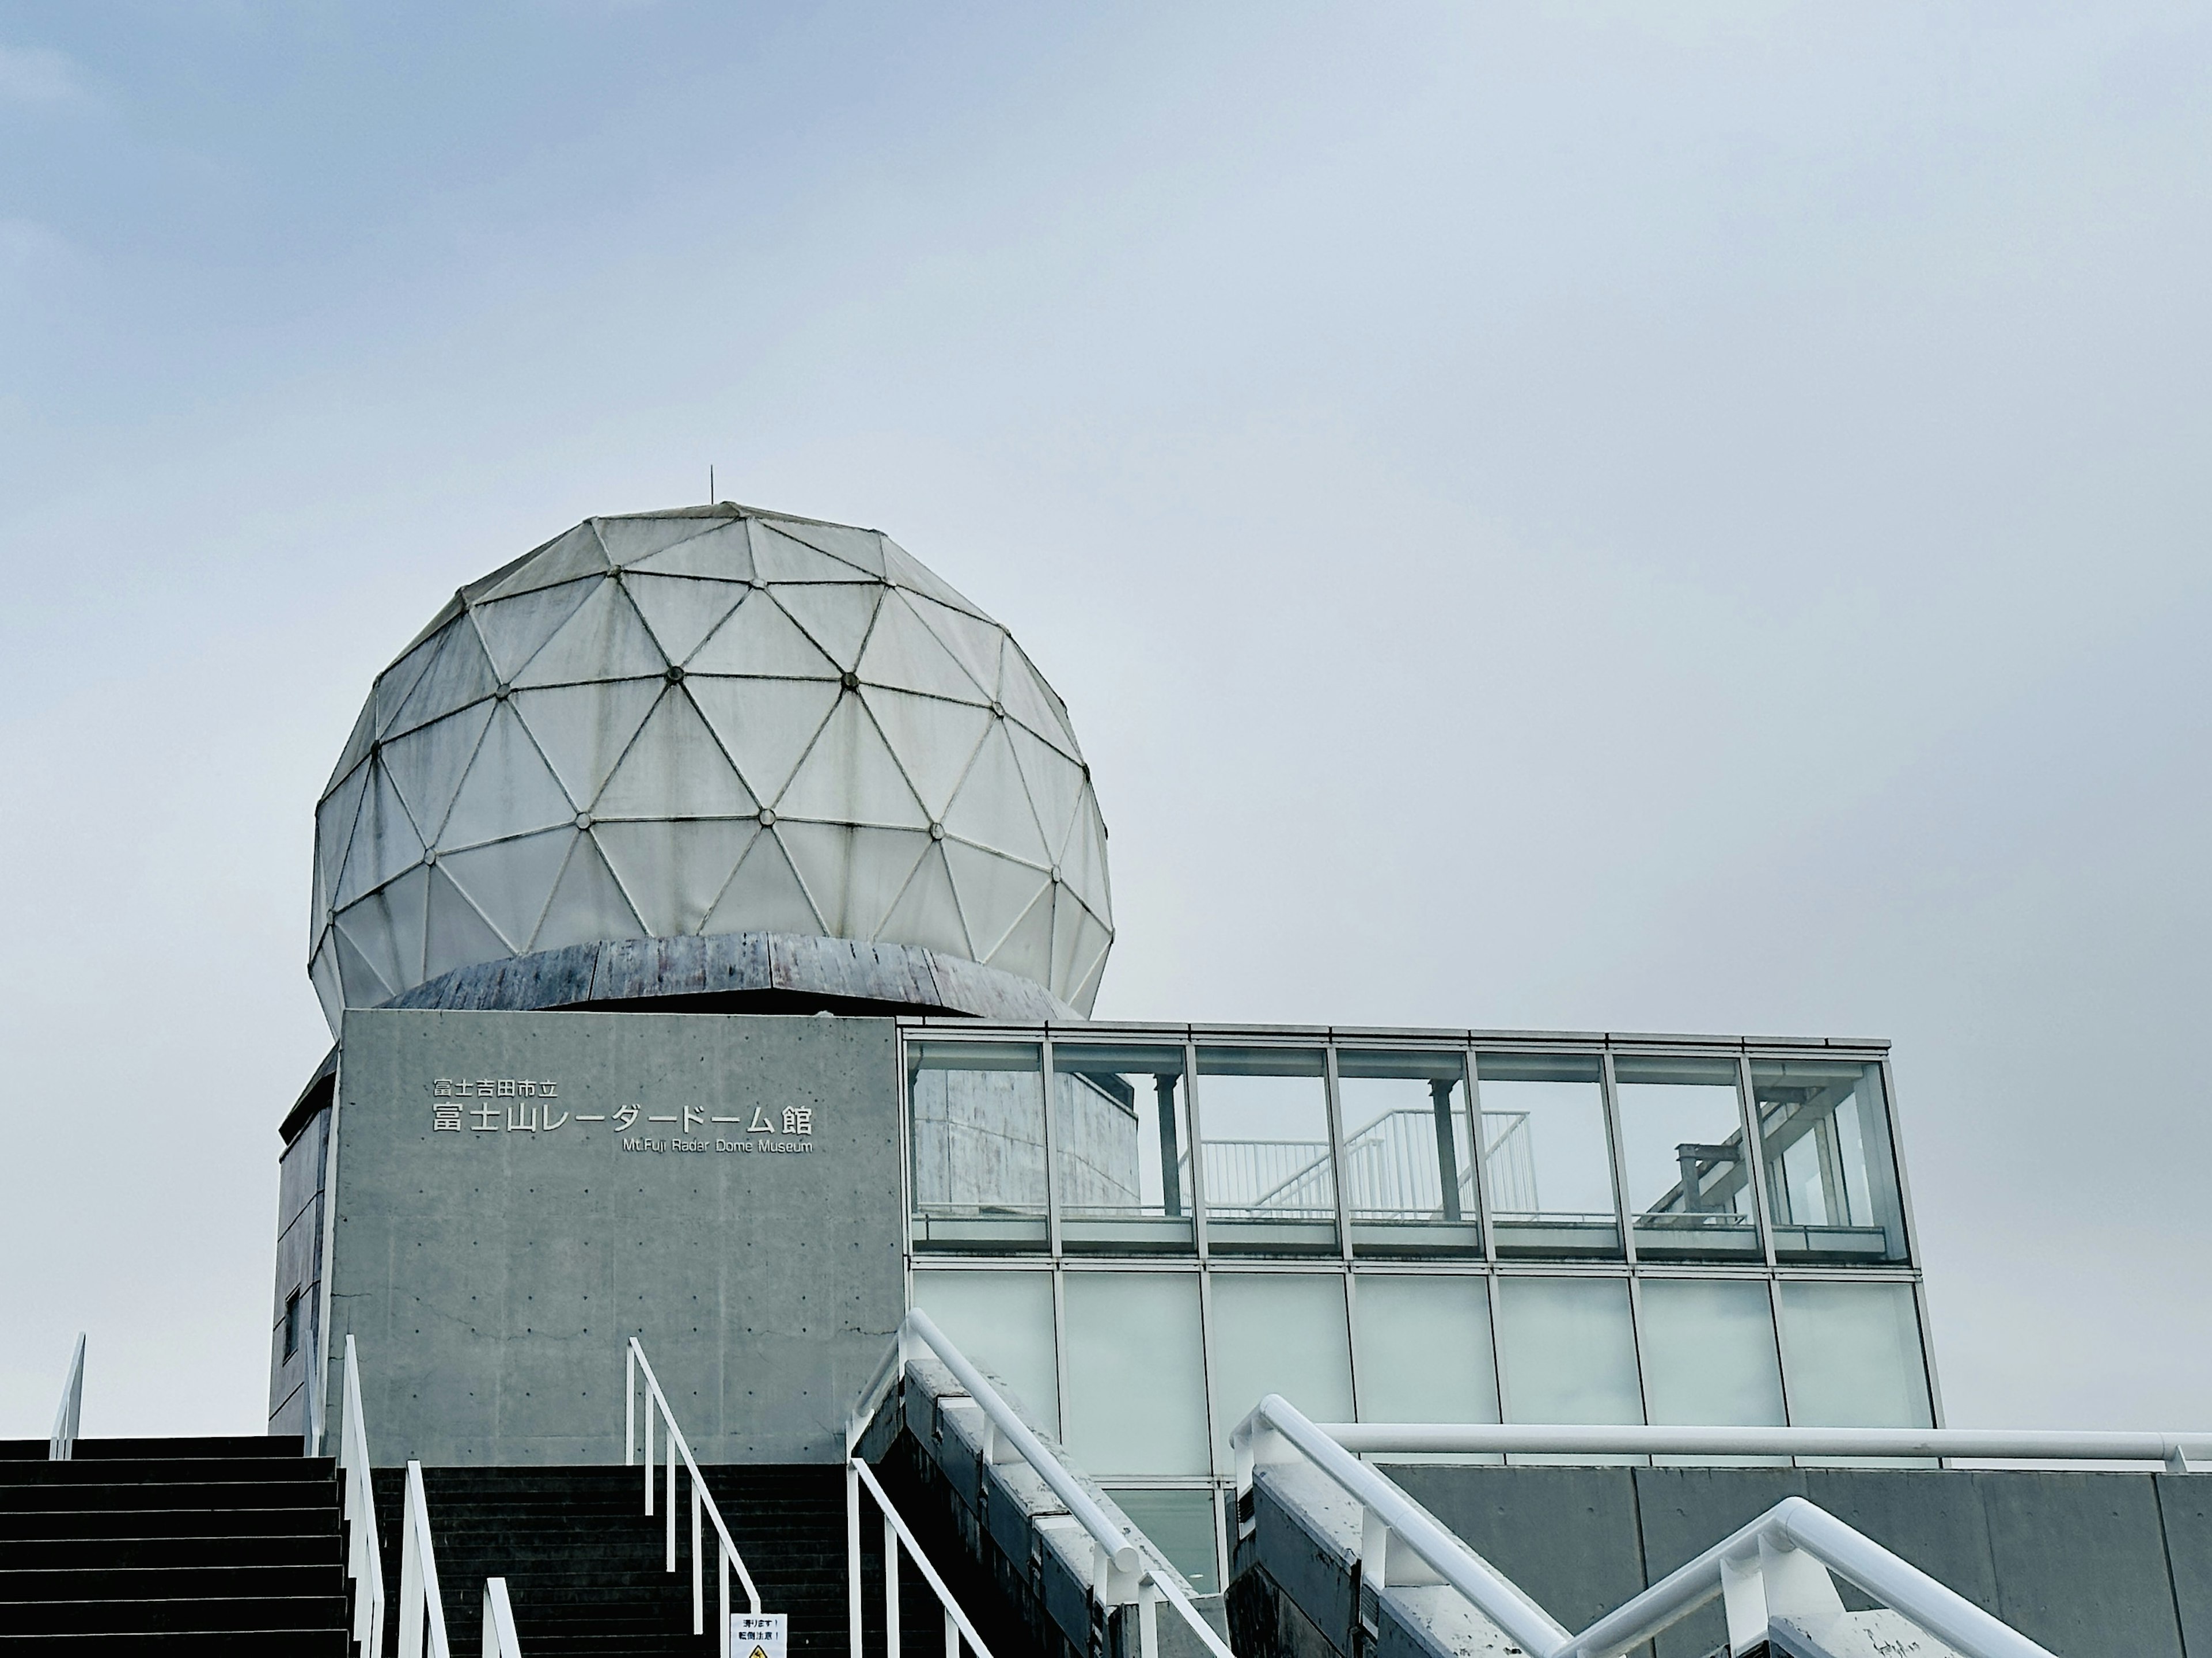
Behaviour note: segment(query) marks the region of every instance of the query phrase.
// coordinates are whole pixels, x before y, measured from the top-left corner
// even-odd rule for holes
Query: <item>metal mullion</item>
[[[1889,1056],[1885,1053],[1877,1061],[1881,1082],[1889,1161],[1897,1192],[1908,1264],[1917,1269],[1921,1260],[1920,1246],[1906,1170],[1906,1159],[1903,1150],[1898,1101]]]
[[[1626,1282],[1632,1322],[1632,1346],[1638,1373],[1638,1387],[1640,1414],[1645,1425],[1651,1424],[1651,1409],[1644,1334],[1644,1315],[1640,1276],[1632,1268]],[[1647,1456],[1632,1466],[1656,1466],[1654,1458]]]
[[[1778,1367],[1784,1408],[1785,1424],[1796,1425],[1796,1408],[1792,1389],[1791,1369],[1787,1349],[1779,1278],[1770,1276],[1768,1281],[1771,1315],[1774,1330]],[[1792,1468],[1799,1466],[1794,1455],[1790,1460]]]
[[[1346,1315],[1346,1325],[1347,1345],[1348,1376],[1354,1420],[1364,1420],[1361,1406],[1358,1350],[1358,1318],[1354,1272],[1347,1269],[1340,1273]]]
[[[1054,1071],[1054,1042],[1048,1024],[1040,1033],[1041,1080],[1046,1181],[1048,1256],[1056,1263],[1060,1258],[1061,1248],[1054,1129],[1057,1105],[1056,1079]]]
[[[1213,1324],[1210,1268],[1201,1265],[1197,1273],[1201,1323],[1202,1390],[1208,1467],[1217,1482],[1224,1476],[1218,1464],[1218,1442],[1214,1429],[1215,1401],[1212,1389],[1215,1377]]]
[[[1607,1135],[1616,1197],[1616,1211],[1622,1248],[1622,1259],[1632,1267],[1637,1262],[1633,1217],[1627,1191],[1625,1140],[1621,1130],[1616,1090],[1613,1052],[1609,1046],[1601,1051],[1601,1108]]]
[[[1338,1084],[1337,1049],[1332,1040],[1323,1045],[1326,1125],[1328,1130],[1333,1192],[1339,1234],[1340,1258],[1347,1271],[1352,1259],[1352,1237],[1345,1176],[1346,1167]]]
[[[1513,1421],[1504,1355],[1504,1340],[1502,1332],[1502,1287],[1498,1273],[1492,1271],[1484,1273],[1484,1283],[1490,1311],[1490,1341],[1493,1368],[1493,1378],[1498,1406],[1498,1418],[1501,1424]],[[1510,1461],[1501,1454],[1500,1465]]]
[[[1070,1404],[1067,1370],[1064,1275],[1056,1260],[1050,1270],[1054,1348],[1055,1381],[1058,1407],[1056,1418],[1060,1430],[1056,1436],[1064,1445],[1068,1436]]]
[[[1197,1082],[1197,1047],[1188,1033],[1183,1046],[1185,1061],[1184,1086],[1191,1165],[1190,1200],[1196,1257],[1202,1269],[1209,1259],[1207,1196],[1202,1169],[1204,1138]]]
[[[1737,1056],[1740,1119],[1744,1126],[1746,1155],[1749,1158],[1754,1199],[1754,1223],[1759,1227],[1764,1261],[1771,1271],[1777,1264],[1774,1229],[1765,1179],[1763,1133],[1748,1055],[1741,1052]]]
[[[1930,1336],[1924,1281],[1917,1278],[1911,1285],[1919,1330],[1922,1364],[1928,1389],[1931,1424],[1938,1429],[1945,1426],[1943,1405],[1936,1371],[1934,1349]]]
[[[1487,1177],[1484,1134],[1479,1088],[1479,1067],[1476,1050],[1470,1046],[1462,1049],[1470,1136],[1470,1156],[1473,1160],[1483,1259],[1493,1262],[1497,1258],[1492,1204]]]

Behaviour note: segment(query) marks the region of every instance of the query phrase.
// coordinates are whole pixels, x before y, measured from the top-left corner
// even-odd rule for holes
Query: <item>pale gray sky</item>
[[[327,1042],[304,972],[312,804],[371,678],[453,588],[586,515],[726,496],[883,528],[1010,624],[1072,706],[1109,821],[1121,938],[1099,1011],[1137,1017],[1891,1035],[1951,1420],[1986,1425],[2212,1426],[2205,1048],[2211,386],[2212,15],[2201,4],[887,6],[12,4],[0,12],[0,1436],[44,1433],[74,1333],[92,1332],[86,1431],[257,1430],[264,1409],[277,1120]]]

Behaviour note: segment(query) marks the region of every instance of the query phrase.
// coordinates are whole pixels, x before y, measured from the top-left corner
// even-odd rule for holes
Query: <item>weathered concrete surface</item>
[[[333,1215],[326,1394],[334,1422],[345,1335],[357,1338],[373,1453],[379,1463],[605,1463],[620,1455],[625,1338],[640,1335],[701,1463],[842,1461],[842,1416],[881,1358],[902,1313],[895,1028],[890,1020],[617,1013],[352,1011],[345,1016],[330,1178]],[[536,1096],[439,1098],[440,1080],[535,1082]],[[438,1128],[438,1107],[459,1108],[458,1127]],[[509,1126],[535,1109],[538,1131]]]
[[[1453,1531],[1573,1630],[1620,1603],[1788,1495],[1802,1495],[2064,1658],[2183,1658],[2185,1628],[2197,1653],[2212,1638],[2212,1477],[2106,1473],[1911,1469],[1639,1468],[1394,1466],[1384,1471]],[[1659,1639],[1656,1658],[1699,1658],[1725,1640],[1719,1611],[1708,1606]],[[1847,1606],[1868,1604],[1846,1589]]]

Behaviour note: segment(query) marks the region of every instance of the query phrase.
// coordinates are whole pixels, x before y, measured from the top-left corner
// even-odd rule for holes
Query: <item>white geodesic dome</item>
[[[783,932],[917,945],[1020,975],[1087,1015],[1113,938],[1103,823],[1065,707],[1005,629],[880,533],[726,505],[589,520],[461,591],[376,683],[317,809],[310,974],[334,1032],[344,1006],[373,1006],[459,967],[574,944],[696,933]]]

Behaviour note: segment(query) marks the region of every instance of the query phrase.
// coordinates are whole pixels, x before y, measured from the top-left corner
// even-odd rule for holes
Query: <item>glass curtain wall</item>
[[[908,1129],[912,1199],[911,1236],[922,1247],[986,1249],[1043,1245],[1048,1236],[1045,1120],[1040,1044],[1002,1042],[922,1042],[908,1046]]]
[[[1337,1054],[1338,1099],[1344,1134],[1343,1181],[1354,1249],[1363,1253],[1479,1253],[1481,1248],[1480,1207],[1468,1107],[1465,1054],[1348,1050]]]
[[[1323,1054],[1318,1048],[1200,1046],[1197,1051],[1197,1114],[1201,1155],[1200,1180],[1208,1218],[1208,1247],[1215,1252],[1259,1254],[1334,1253],[1338,1248],[1335,1175]]]
[[[1727,1058],[1618,1055],[1613,1063],[1624,1186],[1633,1222],[1635,1249],[1639,1260],[1762,1260],[1735,1061]]]
[[[1054,1156],[1063,1248],[1113,1253],[1193,1252],[1195,1242],[1195,1192],[1182,1047],[1062,1043],[1054,1046]]]
[[[1618,1259],[1623,1252],[1603,1095],[1601,1060],[1598,1055],[1485,1052],[1476,1055],[1483,1169],[1492,1210],[1495,1248],[1500,1258]]]
[[[1793,1059],[1753,1059],[1750,1065],[1777,1259],[1804,1261],[1888,1263],[1907,1260],[1902,1207],[1879,1064]]]

